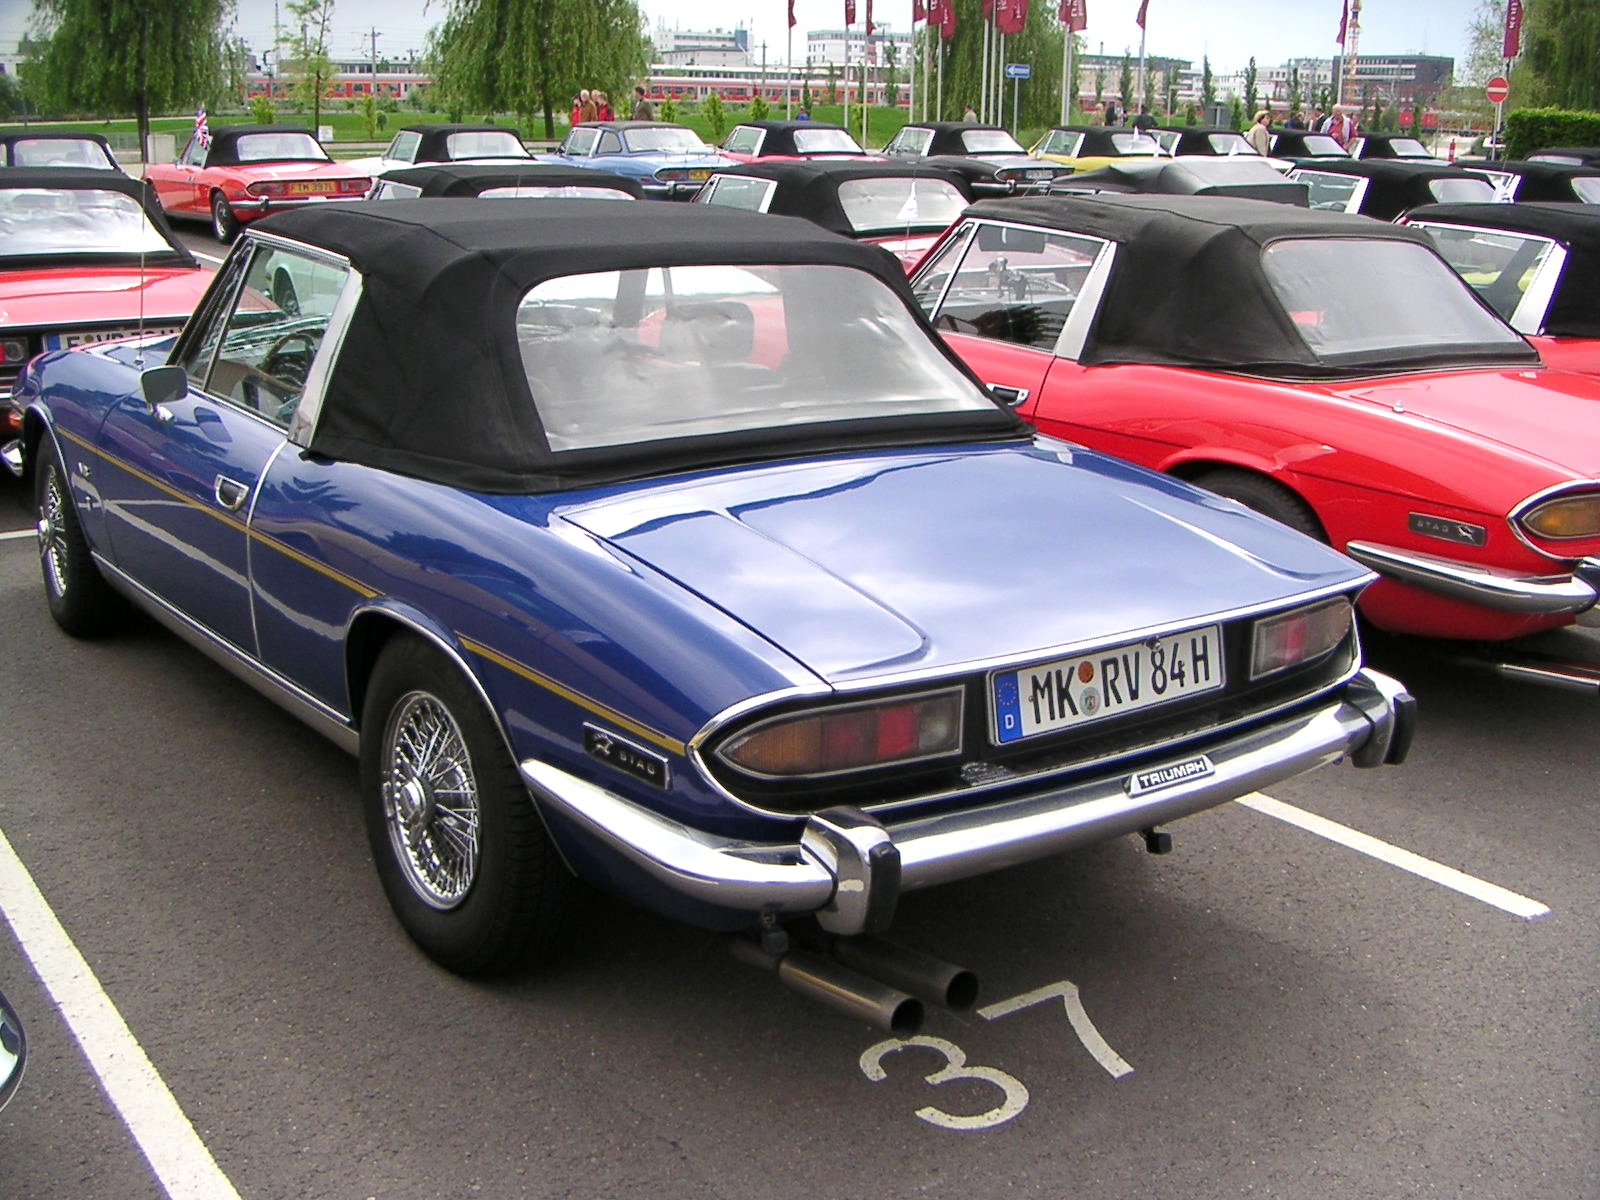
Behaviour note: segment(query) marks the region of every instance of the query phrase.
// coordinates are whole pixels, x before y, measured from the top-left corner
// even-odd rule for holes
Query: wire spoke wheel
[[[425,903],[438,910],[458,906],[470,891],[477,876],[480,853],[478,787],[464,736],[446,706],[428,692],[416,691],[405,695],[392,713],[384,738],[382,787],[384,812],[392,848],[410,886]]]
[[[46,473],[40,483],[36,529],[42,569],[46,586],[55,598],[65,597],[69,586],[70,572],[68,557],[70,550],[66,537],[65,512],[67,501],[61,476],[54,461],[47,461],[41,469]]]

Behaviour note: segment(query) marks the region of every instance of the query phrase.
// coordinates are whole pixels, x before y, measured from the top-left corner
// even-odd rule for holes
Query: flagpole
[[[937,46],[935,48],[937,55],[937,82],[935,106],[935,119],[942,119],[943,110],[943,85],[944,63],[945,56],[943,47],[944,39],[942,22]]]
[[[1069,123],[1069,91],[1071,87],[1072,67],[1075,35],[1070,22],[1062,28],[1064,36],[1060,109],[1060,124],[1065,125]]]
[[[914,10],[910,25],[911,39],[908,56],[909,62],[908,95],[908,120],[915,120],[916,110],[917,55],[916,26]]]
[[[844,30],[844,63],[841,73],[844,91],[843,118],[841,122],[848,131],[850,123],[850,94],[851,82],[849,69],[850,65],[849,53],[850,47],[850,26],[847,20]]]
[[[982,55],[980,70],[980,94],[979,117],[980,121],[988,122],[990,113],[989,79],[990,63],[990,27],[987,17],[983,17]]]
[[[785,92],[786,96],[786,119],[792,119],[793,113],[794,87],[793,64],[793,23],[790,22],[787,33],[786,68],[785,72],[786,80]]]

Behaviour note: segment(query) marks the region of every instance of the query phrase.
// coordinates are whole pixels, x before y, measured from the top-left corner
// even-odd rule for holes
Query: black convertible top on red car
[[[1078,361],[1088,364],[1133,363],[1196,367],[1243,374],[1303,379],[1363,377],[1398,367],[1389,350],[1378,357],[1357,354],[1332,361],[1313,352],[1270,282],[1263,260],[1267,249],[1295,239],[1351,239],[1414,243],[1437,257],[1425,232],[1354,216],[1256,200],[1209,196],[1057,195],[986,200],[967,209],[967,217],[1020,223],[1102,238],[1117,244],[1117,256],[1099,312]],[[1510,344],[1455,346],[1407,358],[1404,369],[1421,369],[1442,362],[1540,363],[1537,353],[1519,338]]]
[[[637,199],[644,198],[644,190],[636,179],[590,169],[508,159],[494,163],[440,162],[390,170],[384,173],[380,180],[420,188],[423,197],[474,197],[486,190],[516,187],[607,189],[617,191]]]
[[[310,452],[481,491],[522,492],[578,486],[650,470],[698,466],[769,452],[775,438],[792,439],[797,449],[839,444],[839,423],[588,449],[551,451],[518,346],[517,306],[536,284],[559,277],[657,267],[825,265],[866,272],[894,291],[916,323],[926,325],[898,262],[875,247],[838,237],[808,222],[709,206],[653,206],[647,221],[622,206],[583,200],[505,200],[478,204],[436,199],[319,206],[266,217],[258,228],[344,255],[362,275],[362,293],[332,372],[308,448]],[[850,421],[851,444],[925,444],[953,438],[1019,435],[1025,428],[1009,411],[997,406],[979,411]],[[826,359],[832,346],[795,344],[791,328],[789,354],[799,362]],[[825,309],[831,297],[820,293],[805,300]],[[953,364],[958,361],[929,330],[930,339]]]
[[[142,261],[152,267],[194,267],[198,265],[190,252],[174,235],[152,188],[145,181],[117,172],[68,167],[33,168],[25,167],[0,167],[0,191],[77,192],[81,193],[114,192],[131,197],[139,203],[149,221],[168,243],[169,249],[156,252],[111,254],[81,251],[52,256],[72,263],[122,261],[136,264]],[[18,254],[13,247],[19,240],[0,236],[0,259],[16,265],[47,265],[39,255]],[[93,213],[82,213],[81,220],[92,221],[98,219]],[[22,197],[8,199],[8,205],[16,205]]]
[[[839,186],[847,181],[902,178],[935,180],[951,184],[969,203],[973,194],[965,178],[953,171],[918,164],[881,160],[838,159],[832,160],[803,160],[758,161],[717,172],[721,175],[752,177],[775,180],[779,185],[774,191],[767,213],[800,217],[844,236],[861,237],[864,231],[852,222],[839,198]],[[947,222],[925,225],[913,220],[892,229],[866,232],[891,232],[895,230],[943,229]]]
[[[1107,192],[1129,194],[1211,195],[1269,200],[1308,208],[1308,188],[1304,183],[1291,181],[1259,155],[1222,157],[1189,156],[1177,159],[1131,159],[1078,173],[1051,183],[1052,192]]]
[[[267,161],[279,162],[298,161],[331,161],[325,150],[317,155],[295,156],[284,158],[275,157],[271,159],[241,158],[239,152],[239,142],[247,136],[265,134],[294,134],[315,141],[311,131],[301,125],[289,124],[243,124],[214,127],[210,131],[211,143],[206,156],[206,166],[234,166]]]
[[[1459,226],[1512,231],[1550,239],[1565,247],[1568,258],[1561,276],[1563,284],[1570,282],[1572,286],[1558,286],[1545,313],[1544,333],[1553,336],[1600,338],[1600,212],[1600,205],[1519,202],[1511,204],[1440,204],[1417,207],[1407,214],[1407,220],[1418,222],[1436,221]]]

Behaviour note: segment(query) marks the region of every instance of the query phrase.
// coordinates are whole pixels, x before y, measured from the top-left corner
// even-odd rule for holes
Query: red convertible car
[[[230,242],[242,225],[272,212],[329,201],[362,199],[371,186],[371,178],[357,168],[332,160],[318,141],[303,128],[287,125],[242,125],[217,128],[204,137],[196,133],[174,163],[149,164],[145,173],[168,217],[208,221],[219,241]]]
[[[1600,380],[1544,368],[1535,350],[1471,293],[1419,230],[1344,215],[1219,196],[1059,196],[984,201],[971,207],[921,263],[912,281],[922,307],[961,358],[1038,428],[1182,477],[1329,542],[1380,573],[1360,604],[1374,626],[1398,633],[1496,642],[1573,623],[1600,595]]]
[[[78,168],[15,168],[0,169],[0,456],[18,474],[23,469],[19,443],[20,415],[8,402],[15,378],[26,360],[42,352],[137,334],[177,333],[202,296],[211,276],[173,236],[145,184],[120,172]]]

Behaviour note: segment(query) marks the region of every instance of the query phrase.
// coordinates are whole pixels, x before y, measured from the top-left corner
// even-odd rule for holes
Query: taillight
[[[278,180],[266,180],[262,181],[254,181],[246,185],[245,191],[252,196],[267,197],[282,196],[288,194],[288,183]]]
[[[1351,630],[1354,610],[1348,599],[1341,597],[1291,612],[1261,619],[1255,623],[1252,649],[1251,678],[1260,678],[1318,658],[1335,648]]]
[[[372,181],[368,178],[353,178],[340,181],[340,191],[345,194],[364,194],[372,187]]]
[[[962,691],[954,690],[864,704],[828,708],[773,719],[735,737],[717,751],[722,760],[743,772],[759,777],[793,779],[837,774],[855,770],[914,762],[956,753],[961,747]]]

